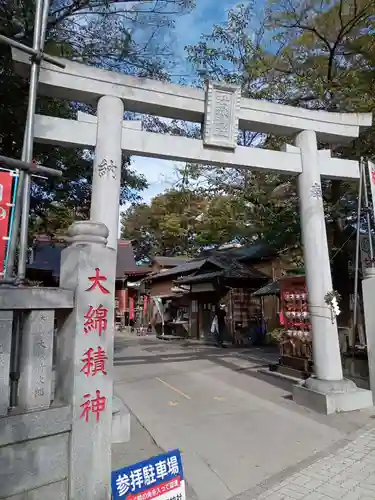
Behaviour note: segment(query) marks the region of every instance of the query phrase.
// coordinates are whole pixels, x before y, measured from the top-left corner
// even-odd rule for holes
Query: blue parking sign
[[[112,481],[111,479],[113,500],[145,500],[157,498],[164,500],[186,500],[184,476],[180,450],[174,450],[169,452],[112,472]]]

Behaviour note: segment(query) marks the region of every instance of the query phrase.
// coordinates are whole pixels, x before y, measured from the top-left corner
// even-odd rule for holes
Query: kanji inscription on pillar
[[[44,396],[45,391],[44,388],[46,382],[46,378],[45,374],[47,366],[46,362],[45,351],[47,348],[46,344],[43,338],[36,342],[35,349],[38,353],[39,361],[39,373],[35,380],[34,397],[36,398]]]
[[[84,383],[86,388],[80,406],[80,419],[87,423],[91,421],[96,422],[100,422],[101,414],[106,411],[107,403],[107,397],[103,391],[103,376],[107,377],[107,367],[108,357],[106,349],[106,340],[104,335],[107,329],[109,318],[108,319],[109,310],[110,292],[106,285],[108,279],[106,275],[102,273],[99,267],[95,267],[95,274],[88,277],[88,287],[84,289],[90,298],[84,315],[83,328],[83,335],[87,340],[83,347],[83,351],[80,360],[80,372],[87,382]],[[102,297],[103,303],[99,302],[98,297],[99,293]],[[91,298],[98,301],[90,304]],[[91,340],[96,343],[90,346]],[[100,344],[102,338],[104,345]],[[94,383],[94,388],[90,385]],[[92,382],[88,381],[92,378]]]
[[[35,314],[32,322],[33,334],[31,339],[29,339],[29,354],[32,361],[33,368],[31,372],[30,381],[30,391],[29,396],[34,406],[44,406],[48,404],[49,395],[51,388],[51,383],[50,379],[52,358],[53,340],[52,340],[54,325],[54,315],[52,311],[40,311]]]
[[[109,290],[104,287],[102,283],[107,281],[107,277],[103,275],[100,274],[100,268],[96,268],[95,271],[95,276],[89,277],[88,279],[92,284],[85,290],[89,292],[90,292],[96,289],[97,288],[104,294],[110,294]]]
[[[85,422],[89,422],[90,418],[94,418],[99,423],[101,414],[106,410],[107,400],[105,396],[102,396],[100,390],[95,390],[95,395],[93,398],[90,393],[83,396],[84,401],[80,406],[82,410],[80,417],[82,420],[83,418]]]
[[[96,331],[99,335],[100,338],[105,331],[106,331],[108,322],[107,317],[108,313],[108,309],[104,307],[101,303],[98,307],[94,307],[90,305],[84,317],[85,321],[84,322],[84,331],[85,335]]]
[[[97,165],[98,173],[99,177],[103,177],[108,175],[110,176],[115,180],[117,176],[117,166],[113,160],[109,160],[105,158]]]
[[[311,187],[310,190],[310,194],[312,199],[318,200],[322,199],[323,195],[322,196],[322,191],[320,183],[316,182],[314,182]]]
[[[106,353],[104,349],[100,346],[98,346],[97,349],[91,348],[87,349],[81,361],[83,365],[80,371],[85,374],[87,377],[96,375],[100,373],[107,376],[106,366],[106,362],[108,358]]]
[[[205,116],[203,138],[203,142],[205,146],[213,146],[228,149],[235,149],[237,144],[238,128],[238,123],[240,108],[240,88],[237,86],[211,82],[208,82],[206,89]]]

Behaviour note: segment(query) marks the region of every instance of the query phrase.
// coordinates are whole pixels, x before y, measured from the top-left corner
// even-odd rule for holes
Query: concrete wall
[[[53,378],[52,367],[53,363],[54,325],[64,321],[65,316],[74,307],[74,291],[57,288],[29,287],[9,287],[3,285],[0,290],[0,316],[1,322],[0,343],[3,349],[0,356],[0,364],[2,371],[0,378],[0,499],[25,500],[66,500],[68,496],[67,484],[69,464],[69,443],[72,424],[72,414],[70,406],[53,403]],[[17,408],[9,409],[10,403],[9,399],[10,345],[14,323],[18,317],[18,311],[22,311],[20,318],[22,326],[22,339],[20,357],[20,376],[17,391]]]
[[[69,406],[63,406],[17,415],[11,415],[0,419],[0,499],[19,500],[67,500],[68,455],[68,447],[71,425],[71,410]]]

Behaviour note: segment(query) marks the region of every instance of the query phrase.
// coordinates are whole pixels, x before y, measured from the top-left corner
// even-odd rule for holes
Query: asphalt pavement
[[[258,370],[277,359],[277,353],[266,349],[224,349],[181,341],[165,341],[150,337],[123,336],[115,340],[115,391],[132,413],[131,442],[113,446],[113,468],[137,462],[166,450],[177,448],[181,449],[188,488],[188,500],[215,500],[268,498],[272,500],[309,498],[316,500],[333,498],[307,488],[299,490],[294,484],[283,493],[284,483],[325,458],[337,454],[362,432],[372,432],[374,410],[370,410],[327,416],[317,414],[293,403],[288,390],[274,385],[271,380],[265,380]]]

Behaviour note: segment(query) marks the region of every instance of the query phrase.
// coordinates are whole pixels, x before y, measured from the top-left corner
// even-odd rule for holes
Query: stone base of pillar
[[[119,444],[131,441],[130,440],[130,434],[131,418],[130,413],[128,409],[124,404],[121,399],[116,396],[113,396],[112,423],[112,444]]]
[[[337,381],[327,381],[318,379],[314,377],[310,377],[309,379],[293,387],[293,401],[320,413],[329,414],[345,412],[373,407],[373,401],[372,392],[368,390],[358,388],[354,382],[348,379],[344,379]]]

